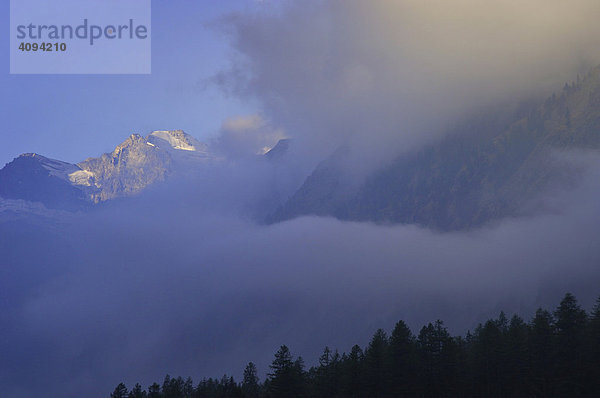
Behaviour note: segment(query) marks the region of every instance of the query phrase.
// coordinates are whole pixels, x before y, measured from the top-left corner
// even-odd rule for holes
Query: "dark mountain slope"
[[[398,223],[414,223],[442,230],[462,229],[481,225],[491,220],[518,214],[526,202],[569,171],[551,155],[554,150],[583,148],[596,149],[600,147],[600,67],[596,67],[582,80],[566,85],[561,93],[548,98],[543,104],[518,113],[509,124],[493,115],[466,123],[436,145],[427,147],[417,153],[403,156],[384,169],[370,175],[355,194],[341,197],[342,189],[335,185],[342,170],[319,166],[290,200],[268,220],[279,221],[305,214],[330,215],[343,219]]]
[[[30,153],[19,156],[0,170],[0,196],[9,199],[21,199],[34,202],[40,202],[49,208],[64,209],[80,209],[86,207],[88,203],[85,194],[71,184],[68,178],[69,174],[79,170],[77,166],[67,163],[47,158],[37,154]]]

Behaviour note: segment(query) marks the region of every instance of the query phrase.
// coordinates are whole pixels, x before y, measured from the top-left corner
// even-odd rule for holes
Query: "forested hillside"
[[[257,367],[252,363],[247,364],[241,384],[225,375],[220,379],[203,379],[198,385],[188,378],[166,376],[161,384],[154,383],[145,390],[139,383],[130,391],[121,382],[110,396],[114,398],[159,398],[308,397],[546,397],[600,397],[600,297],[589,315],[582,309],[573,295],[567,293],[553,313],[539,308],[528,323],[515,314],[509,319],[504,313],[479,325],[474,331],[462,336],[451,336],[441,320],[423,326],[416,336],[403,321],[399,321],[389,335],[382,329],[376,331],[371,340],[364,349],[356,344],[347,354],[325,347],[317,365],[307,369],[302,358],[293,356],[289,348],[283,344],[276,353],[265,381],[260,382]]]
[[[519,215],[527,203],[553,184],[561,186],[571,179],[565,165],[554,157],[557,151],[580,149],[598,149],[600,145],[600,67],[596,67],[585,76],[565,85],[558,94],[554,94],[541,103],[519,107],[508,116],[501,116],[497,110],[468,119],[454,128],[438,143],[399,157],[389,165],[369,176],[360,188],[349,191],[344,182],[344,170],[341,162],[336,162],[339,152],[321,164],[290,199],[269,218],[269,223],[305,215],[330,215],[341,219],[392,223],[417,224],[441,230],[456,230],[479,226],[502,217]]]

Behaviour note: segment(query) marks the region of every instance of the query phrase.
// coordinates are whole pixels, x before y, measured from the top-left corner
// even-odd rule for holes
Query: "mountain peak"
[[[35,153],[24,153],[5,166],[0,172],[0,196],[9,199],[21,199],[34,202],[40,202],[51,208],[65,208],[78,209],[85,206],[86,200],[84,193],[70,184],[69,175],[80,170],[76,165],[48,158]]]
[[[158,130],[150,133],[145,139],[150,143],[158,146],[165,145],[161,141],[168,143],[171,148],[179,150],[194,151],[207,152],[207,146],[186,133],[182,130]]]
[[[137,144],[144,144],[146,140],[139,134],[133,133],[124,141],[116,147],[114,152],[119,152],[123,149]]]
[[[275,160],[280,158],[284,156],[288,152],[290,145],[291,139],[287,138],[279,140],[273,147],[264,154],[269,160]]]
[[[22,157],[35,157],[46,158],[36,153],[24,153],[18,156],[21,158]]]
[[[166,180],[171,174],[183,174],[193,172],[201,165],[214,159],[209,153],[207,146],[181,130],[156,130],[145,137],[133,132],[111,152],[73,164],[56,160],[34,153],[23,153],[0,170],[0,195],[6,198],[36,200],[44,203],[50,208],[72,207],[77,208],[88,204],[101,202],[117,197],[135,195],[149,185]]]
[[[46,157],[37,153],[23,153],[13,160],[23,159],[23,160],[27,159],[31,159],[40,163],[49,162],[56,162],[65,163],[63,162]]]
[[[68,175],[73,172],[74,172],[80,169],[73,164],[49,158],[36,153],[23,153],[18,157],[14,159],[12,163],[17,162],[34,162],[40,165],[43,169],[47,170],[50,175],[60,178],[64,180],[69,180]]]

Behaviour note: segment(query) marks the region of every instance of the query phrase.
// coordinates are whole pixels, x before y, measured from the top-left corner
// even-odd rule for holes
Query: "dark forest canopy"
[[[130,392],[122,382],[115,389],[110,398],[152,398],[307,397],[594,397],[600,396],[600,297],[589,315],[581,308],[572,294],[567,293],[553,313],[539,308],[528,324],[516,314],[509,319],[502,311],[496,319],[488,320],[464,336],[451,336],[441,320],[425,325],[415,336],[403,321],[399,321],[389,335],[382,329],[377,330],[365,348],[355,345],[350,352],[341,354],[326,347],[319,359],[318,365],[307,370],[301,357],[294,357],[287,346],[283,345],[276,352],[267,377],[263,382],[259,381],[257,367],[251,362],[247,365],[241,382],[236,382],[232,377],[224,376],[220,379],[205,379],[195,386],[191,378],[165,376],[162,385],[154,383],[145,390],[138,383]]]

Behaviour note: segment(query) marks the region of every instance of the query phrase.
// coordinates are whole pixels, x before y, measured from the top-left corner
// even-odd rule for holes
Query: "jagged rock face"
[[[208,152],[207,146],[180,130],[155,131],[144,137],[134,133],[126,140],[115,148],[114,152],[104,154],[98,158],[90,158],[78,164],[82,171],[72,175],[71,181],[78,184],[81,188],[89,194],[91,200],[96,203],[123,196],[130,196],[138,193],[148,186],[166,180],[173,172],[180,172],[200,166],[202,162],[213,159]]]
[[[86,178],[80,178],[80,185],[96,187],[99,191],[91,193],[91,199],[94,203],[122,196],[127,196],[137,193],[146,187],[154,183],[165,179],[170,170],[172,160],[168,153],[151,144],[144,138],[134,133],[126,140],[116,147],[112,153],[107,153],[98,158],[90,158],[77,165],[86,173]]]
[[[206,146],[180,130],[151,132],[146,138],[134,133],[111,152],[96,158],[90,158],[76,165],[51,159],[35,154],[23,154],[0,170],[0,196],[9,199],[20,199],[40,202],[49,208],[74,210],[84,208],[90,205],[119,197],[135,195],[150,185],[166,180],[172,173],[196,169],[212,159]]]

